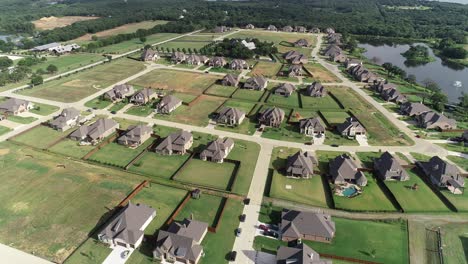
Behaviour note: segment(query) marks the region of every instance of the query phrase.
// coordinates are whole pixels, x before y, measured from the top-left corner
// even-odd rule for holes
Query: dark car
[[[266,236],[269,236],[274,238],[278,238],[278,233],[271,231],[268,231],[264,232],[265,237]]]
[[[241,214],[243,215],[240,215],[239,219],[241,222],[245,222],[246,216],[246,214]]]
[[[331,147],[339,147],[339,145],[337,144],[331,144]]]
[[[266,225],[261,224],[261,226],[260,224],[258,228],[266,232],[268,232],[269,229],[268,228]]]
[[[110,111],[112,112],[110,113],[115,115],[116,113],[116,111]]]
[[[237,252],[235,251],[231,251],[229,255],[229,261],[234,261],[236,260]]]
[[[235,231],[237,237],[239,237],[241,235],[242,231],[242,229],[241,228],[237,228]]]
[[[245,200],[244,198],[244,203],[245,205],[249,205],[250,203],[250,198],[246,198]]]
[[[308,141],[308,142],[303,143],[306,145],[313,145],[313,142]]]

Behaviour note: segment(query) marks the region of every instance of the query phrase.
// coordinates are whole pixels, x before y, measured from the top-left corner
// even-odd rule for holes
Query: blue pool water
[[[351,186],[343,190],[342,194],[346,197],[350,197],[357,193],[357,191],[355,187],[353,186]]]

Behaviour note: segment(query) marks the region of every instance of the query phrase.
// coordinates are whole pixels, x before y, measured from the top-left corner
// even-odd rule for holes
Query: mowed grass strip
[[[247,195],[252,179],[260,150],[260,146],[255,142],[240,140],[236,139],[234,148],[229,154],[228,158],[231,159],[236,160],[241,162],[232,191],[239,194]]]
[[[257,102],[260,101],[261,98],[265,92],[264,91],[260,91],[244,89],[239,89],[231,96],[233,97],[231,98],[244,100]]]
[[[3,135],[11,131],[12,131],[12,129],[7,127],[3,126],[0,125],[0,135]]]
[[[139,38],[131,39],[133,40],[124,41],[120,43],[99,48],[95,49],[96,52],[102,53],[119,54],[138,49],[142,48],[145,44],[153,44],[173,38],[179,36],[179,34],[173,33],[158,33],[146,37],[146,43],[141,42]]]
[[[229,181],[236,166],[232,163],[226,162],[222,163],[218,163],[207,161],[203,161],[197,158],[194,158],[179,172],[175,179],[179,181],[205,186],[213,187],[219,189],[225,190],[228,186]]]
[[[40,63],[35,65],[31,66],[31,69],[35,72],[40,69],[46,70],[46,69],[50,64],[57,66],[58,71],[53,74],[47,74],[44,76],[50,76],[73,70],[74,69],[103,60],[106,58],[100,54],[86,53],[74,53],[72,54],[67,54],[55,57],[56,56],[48,56],[46,61]]]
[[[72,75],[48,82],[30,89],[22,90],[20,93],[25,95],[68,103],[75,102],[111,85],[137,73],[144,69],[144,65],[140,62],[134,60],[123,58],[94,67]]]
[[[249,114],[249,113],[255,105],[255,103],[250,102],[246,102],[238,100],[228,100],[222,105],[225,107],[230,107],[238,109],[243,111],[246,115]],[[246,121],[245,119],[244,121]]]
[[[59,107],[45,104],[35,103],[34,104],[34,108],[30,110],[29,111],[29,112],[40,115],[45,116],[49,115],[59,110]]]
[[[346,119],[347,118],[351,116],[346,112],[342,111],[343,112],[335,112],[321,111],[321,113],[328,123],[328,124],[333,125],[337,125],[343,123]]]
[[[136,79],[130,83],[138,86],[156,88],[167,90],[171,90],[184,93],[188,93],[197,95],[201,94],[204,90],[217,81],[221,77],[212,75],[181,71],[167,70],[155,70]]]
[[[131,166],[129,170],[135,172],[144,174],[149,176],[160,177],[168,179],[177,171],[189,157],[189,155],[162,155],[152,152],[148,152],[143,155],[143,157]]]
[[[26,116],[11,115],[7,117],[7,120],[20,124],[29,124],[37,120],[37,118],[29,116],[26,117]]]

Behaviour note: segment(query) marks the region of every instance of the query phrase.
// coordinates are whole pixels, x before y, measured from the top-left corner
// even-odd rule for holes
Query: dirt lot
[[[52,16],[50,17],[43,17],[40,19],[32,22],[38,30],[50,30],[56,28],[64,27],[72,24],[76,22],[84,21],[89,20],[98,19],[99,17],[74,16],[57,17]]]
[[[96,34],[87,34],[76,39],[73,41],[90,41],[92,36],[95,35],[98,37],[106,37],[119,34],[124,34],[134,32],[139,29],[148,29],[152,28],[157,25],[167,23],[167,21],[157,20],[155,21],[146,21],[135,23],[131,23],[107,30],[95,33]]]

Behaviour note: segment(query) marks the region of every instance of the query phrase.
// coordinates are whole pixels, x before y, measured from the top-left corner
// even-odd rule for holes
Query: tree
[[[387,72],[387,77],[389,77],[392,69],[393,69],[393,64],[388,62],[386,62],[382,64],[382,66]]]
[[[466,93],[462,92],[461,96],[458,98],[459,102],[459,105],[464,108],[468,108],[468,93]]]
[[[428,90],[432,91],[433,92],[439,91],[440,89],[437,83],[431,79],[429,78],[427,78],[422,81],[422,82]]]
[[[147,44],[144,46],[144,50],[150,49],[153,47],[151,45]],[[156,47],[156,50],[158,50],[158,47]]]
[[[44,69],[40,68],[36,70],[36,74],[39,75],[43,75],[47,73]]]
[[[0,57],[0,70],[4,70],[12,66],[13,65],[13,61],[9,58],[5,56],[6,57]]]
[[[43,79],[42,76],[34,74],[31,79],[31,85],[34,86],[39,85],[43,83]]]
[[[417,83],[416,82],[417,80],[415,75],[413,74],[409,74],[406,79],[407,82],[413,85]]]
[[[145,43],[147,40],[147,38],[145,37],[141,37],[139,38],[140,42]]]
[[[431,102],[432,100],[432,105],[435,110],[439,111],[443,111],[445,106],[445,105],[448,101],[447,95],[439,91],[435,91],[430,97]]]
[[[92,35],[91,40],[93,41],[97,41],[98,40],[98,36],[96,35]]]
[[[56,66],[52,64],[50,64],[46,69],[49,74],[52,74],[57,72],[58,70],[57,66]]]

